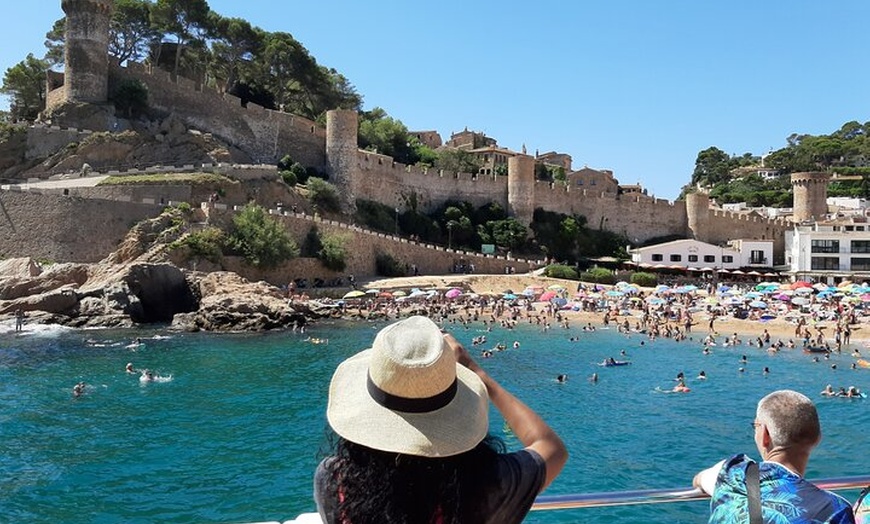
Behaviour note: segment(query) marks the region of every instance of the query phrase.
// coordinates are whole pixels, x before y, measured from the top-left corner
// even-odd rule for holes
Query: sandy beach
[[[501,294],[509,290],[518,293],[529,286],[541,286],[545,289],[553,285],[561,285],[570,291],[577,289],[578,281],[552,278],[531,274],[502,275],[460,274],[452,275],[404,277],[374,280],[363,283],[365,289],[394,290],[409,290],[415,287],[422,289],[433,288],[444,290],[456,287],[468,292],[482,294]],[[740,319],[720,316],[715,319],[714,328],[719,337],[736,333],[745,340],[761,336],[766,329],[774,342],[779,338],[785,342],[792,339],[799,344],[799,338],[795,336],[795,324],[781,316],[774,319],[764,321]],[[565,310],[563,314],[575,325],[584,325],[588,323],[601,326],[603,314],[599,312],[595,313]],[[861,345],[870,340],[870,328],[866,324],[867,318],[860,318],[858,324],[852,326],[852,345]],[[705,313],[696,313],[691,333],[696,336],[708,334],[709,316]],[[834,321],[823,321],[814,325],[810,320],[810,325],[814,330],[817,325],[825,328],[826,335],[833,341]],[[649,293],[653,289],[643,288],[643,293]],[[621,322],[626,317],[618,317]]]

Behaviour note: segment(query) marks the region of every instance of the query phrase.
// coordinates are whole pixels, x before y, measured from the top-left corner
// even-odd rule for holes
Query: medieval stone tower
[[[326,116],[326,157],[327,169],[332,182],[341,192],[343,209],[349,212],[354,210],[355,206],[354,202],[357,194],[356,187],[357,181],[361,175],[358,156],[358,113],[354,110],[329,110]]]
[[[107,102],[108,88],[108,51],[110,21],[114,4],[113,0],[62,0],[61,5],[66,17],[65,42],[65,53],[64,96],[66,102],[77,102],[102,103]]]
[[[700,192],[686,193],[686,204],[687,226],[688,228],[687,235],[697,240],[706,241],[710,236],[710,216],[709,211],[710,203],[710,199],[708,194]]]
[[[535,201],[535,161],[533,157],[526,155],[516,155],[508,159],[508,214],[527,226],[532,223]]]
[[[793,208],[793,221],[798,222],[809,220],[820,220],[827,212],[827,188],[830,178],[830,174],[821,172],[803,172],[792,174],[790,179],[793,190],[794,203]]]

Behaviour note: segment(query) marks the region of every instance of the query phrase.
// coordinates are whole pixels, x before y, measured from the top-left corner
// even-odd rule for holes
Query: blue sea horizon
[[[324,446],[326,393],[332,372],[341,360],[367,347],[385,322],[355,323],[323,322],[305,332],[232,335],[174,333],[159,329],[118,331],[79,331],[29,326],[25,335],[0,334],[0,437],[4,450],[0,464],[0,516],[11,522],[196,522],[233,523],[287,520],[314,509],[311,478]],[[496,328],[488,334],[480,323],[469,326],[446,325],[474,356],[503,342],[509,348],[479,362],[502,384],[535,409],[564,439],[572,455],[564,471],[545,495],[688,487],[695,472],[740,451],[757,457],[750,426],[758,399],[773,389],[798,389],[818,402],[824,437],[809,463],[808,479],[868,474],[865,431],[870,421],[866,401],[820,397],[824,385],[870,387],[870,370],[850,370],[848,351],[816,364],[800,351],[786,350],[774,355],[753,347],[713,348],[713,355],[701,354],[701,335],[682,342],[623,335],[612,330],[582,331],[579,325],[545,331],[523,323],[514,330]],[[660,505],[532,512],[525,522],[707,522],[708,504],[703,501]],[[493,408],[490,429],[512,449],[521,447]],[[168,379],[162,382],[140,382],[138,374],[124,373],[128,362]],[[665,394],[682,370],[692,390],[689,394]],[[596,365],[607,357],[632,360],[631,366],[606,368]],[[72,385],[85,381],[85,395],[73,399]],[[472,349],[471,339],[486,333],[487,343]],[[601,379],[595,385],[587,378],[596,371]],[[694,379],[702,369],[709,378],[705,381]],[[558,374],[569,374],[568,382],[558,383]],[[329,340],[315,345],[307,337]],[[746,354],[749,364],[738,362]]]

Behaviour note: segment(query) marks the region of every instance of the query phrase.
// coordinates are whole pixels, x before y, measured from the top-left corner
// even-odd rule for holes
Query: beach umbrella
[[[511,289],[507,289],[503,291],[502,294],[512,294],[515,292]]]
[[[797,294],[802,295],[807,295],[812,294],[813,290],[811,287],[800,287],[796,289],[793,291]]]
[[[610,290],[606,292],[605,291],[605,295],[611,297],[619,297],[624,296],[624,293],[620,291],[614,290]]]
[[[394,295],[388,291],[385,291],[377,294],[378,297],[386,298],[390,298]]]
[[[767,308],[767,303],[765,302],[756,300],[749,303],[749,306],[754,308],[758,308],[762,309]]]
[[[651,297],[647,299],[647,302],[652,305],[657,305],[664,304],[665,300],[661,298],[655,297]]]
[[[562,285],[558,284],[554,284],[547,287],[548,290],[552,290],[556,291],[563,290],[566,288]]]
[[[552,291],[547,291],[540,295],[538,299],[539,301],[544,302],[550,301],[552,299],[556,297],[556,293]]]
[[[658,293],[663,292],[670,290],[669,286],[663,284],[659,284],[654,288],[654,292]]]
[[[860,298],[862,302],[870,302],[870,293],[865,293],[861,295]]]
[[[408,295],[408,298],[414,298],[422,296],[427,296],[428,294],[429,293],[418,289],[415,290],[411,290],[413,291]]]
[[[761,298],[761,294],[757,292],[749,292],[744,295],[747,298],[752,299],[756,299]]]
[[[344,295],[343,297],[344,299],[353,298],[358,298],[366,295],[366,293],[360,290],[352,290]]]
[[[792,304],[799,305],[805,305],[810,303],[810,299],[805,297],[797,296],[799,297],[796,297],[791,300]]]
[[[462,293],[461,289],[456,288],[452,288],[445,293],[445,297],[451,299],[455,298],[461,295]]]
[[[527,288],[520,293],[525,296],[530,297],[534,296],[536,293],[536,291],[532,289]]]
[[[732,274],[737,275],[745,275],[746,273],[741,270],[737,269],[733,271],[732,270]]]
[[[408,294],[404,291],[402,290],[398,290],[394,292],[393,291],[392,296],[397,297],[405,296]]]
[[[559,307],[565,306],[567,304],[567,300],[563,298],[557,298],[559,297],[551,299],[551,303]]]
[[[372,294],[376,295],[380,293],[380,290],[378,289],[369,289],[365,291],[365,294]]]
[[[633,285],[629,285],[622,290],[625,292],[631,294],[639,293],[640,290],[638,286]]]
[[[517,297],[515,294],[511,293],[506,293],[501,297],[507,300],[513,300],[517,298]]]
[[[812,284],[806,281],[802,281],[798,280],[800,281],[796,281],[790,285],[791,289],[796,290],[806,288],[812,288]]]
[[[732,288],[729,286],[724,284],[720,284],[717,288],[718,291],[722,292],[730,290]]]
[[[787,301],[791,299],[791,297],[790,296],[782,293],[780,293],[776,295],[772,298],[778,299],[776,300]]]
[[[829,289],[829,287],[827,284],[819,282],[819,283],[814,284],[813,283],[812,288],[818,291],[824,291]]]

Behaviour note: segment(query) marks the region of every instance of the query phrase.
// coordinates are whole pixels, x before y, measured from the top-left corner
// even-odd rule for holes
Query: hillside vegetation
[[[831,182],[828,191],[829,196],[870,197],[870,122],[851,121],[844,124],[839,130],[827,135],[793,134],[787,138],[786,147],[770,152],[762,158],[747,153],[741,156],[731,156],[715,146],[699,152],[689,186],[685,187],[683,193],[699,187],[709,190],[711,196],[721,203],[744,202],[752,206],[791,207],[792,199],[789,177],[793,172],[820,171],[856,176],[856,180]]]

